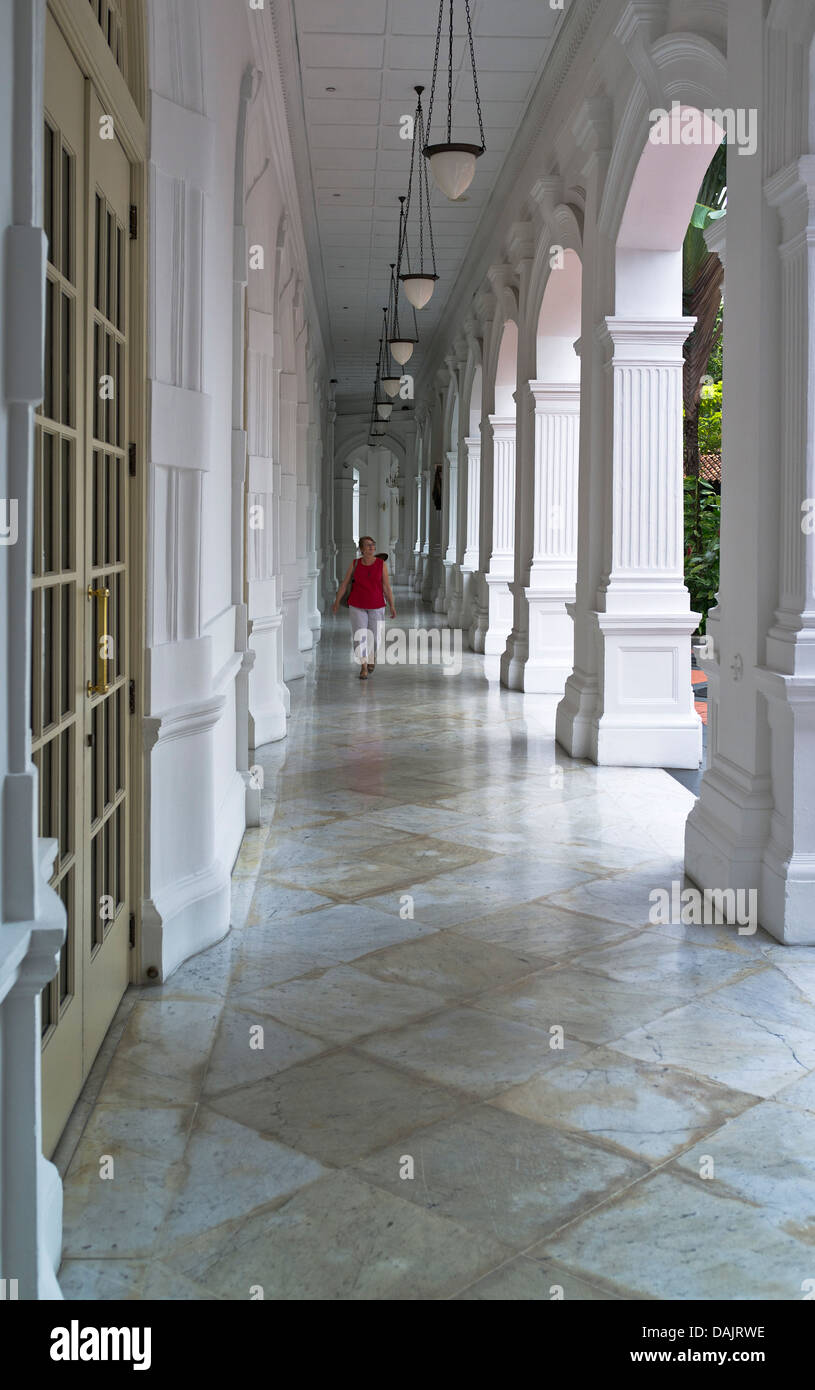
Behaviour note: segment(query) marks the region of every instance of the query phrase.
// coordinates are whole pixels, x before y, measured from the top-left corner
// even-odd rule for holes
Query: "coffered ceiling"
[[[415,109],[415,84],[424,83],[428,101],[439,9],[438,0],[289,0],[299,71],[293,76],[299,90],[286,92],[292,126],[301,112],[305,135],[292,141],[316,296],[322,301],[335,368],[338,404],[370,392],[389,281],[389,263],[395,259],[399,212],[398,195],[407,191],[411,144],[400,137],[400,118]],[[421,368],[422,341],[430,342],[463,259],[531,97],[541,78],[562,13],[546,0],[471,0],[476,59],[487,150],[478,162],[475,179],[462,200],[453,204],[434,189],[433,213],[439,283],[429,306],[417,314],[421,341],[408,370]],[[456,0],[454,52],[454,138],[478,143],[478,125],[467,45],[464,0]],[[436,95],[432,130],[438,132],[446,103],[447,74],[445,66]]]

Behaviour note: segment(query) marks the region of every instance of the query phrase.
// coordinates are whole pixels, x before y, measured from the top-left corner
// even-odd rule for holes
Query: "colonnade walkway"
[[[656,1298],[798,1299],[813,1270],[815,1187],[815,966],[810,948],[792,949],[727,926],[649,925],[650,892],[682,880],[683,823],[693,796],[666,772],[595,768],[555,751],[552,702],[486,685],[481,658],[465,653],[460,675],[445,675],[439,666],[384,666],[364,685],[348,655],[348,617],[329,618],[305,679],[294,684],[289,737],[258,752],[265,780],[263,826],[247,833],[236,869],[232,931],[158,987],[129,990],[74,1121],[65,1191],[65,1257],[59,1280],[68,1299],[551,1299]],[[441,623],[398,593],[398,627]],[[114,1158],[114,1176],[102,1177],[104,1154]]]

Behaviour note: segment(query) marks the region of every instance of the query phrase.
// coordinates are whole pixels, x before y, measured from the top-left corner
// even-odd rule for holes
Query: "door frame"
[[[128,866],[133,917],[128,975],[131,984],[140,980],[142,905],[145,879],[144,862],[146,799],[143,724],[147,693],[144,687],[146,627],[147,468],[148,446],[147,384],[148,154],[147,130],[144,115],[146,108],[146,25],[145,0],[128,0],[123,13],[128,79],[118,66],[88,0],[47,0],[48,8],[85,78],[91,82],[106,113],[113,118],[114,130],[130,165],[130,202],[136,218],[136,235],[130,244],[129,271],[129,362],[127,386],[129,402],[129,440],[135,443],[135,476],[128,475],[127,518],[129,557],[128,573],[130,621],[127,661],[135,683],[135,704],[129,741],[128,794],[130,800]]]

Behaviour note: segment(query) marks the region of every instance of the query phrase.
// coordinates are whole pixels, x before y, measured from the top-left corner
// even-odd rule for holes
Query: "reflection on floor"
[[[261,750],[266,824],[247,834],[235,874],[233,931],[160,987],[130,990],[100,1068],[65,1184],[65,1256],[60,1279],[67,1299],[551,1299],[761,1299],[797,1299],[813,1270],[815,1208],[815,956],[730,927],[649,925],[650,891],[682,879],[683,823],[693,796],[666,772],[601,769],[566,759],[551,740],[554,702],[486,686],[478,657],[465,654],[462,674],[447,677],[438,666],[381,667],[362,685],[349,658],[346,618],[332,620],[295,694],[288,741]],[[402,597],[400,623],[438,624]],[[99,1178],[102,1154],[114,1157],[114,1178]]]

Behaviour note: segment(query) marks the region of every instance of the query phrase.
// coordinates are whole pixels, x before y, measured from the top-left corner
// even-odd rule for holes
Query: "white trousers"
[[[362,610],[349,605],[349,611],[352,629],[354,656],[358,665],[367,664],[375,660],[380,648],[385,626],[386,607],[369,610]]]

